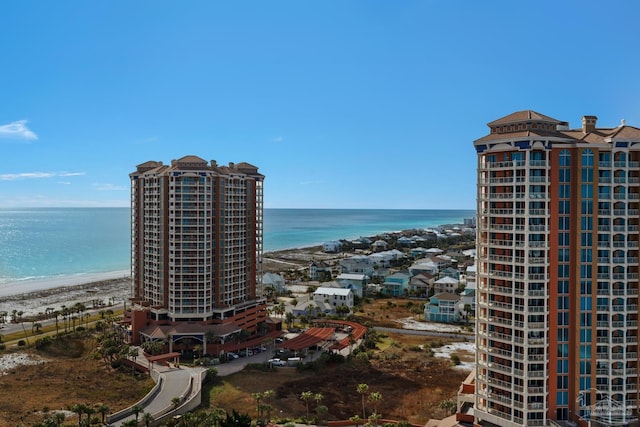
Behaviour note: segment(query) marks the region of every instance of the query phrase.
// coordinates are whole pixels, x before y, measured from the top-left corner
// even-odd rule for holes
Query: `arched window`
[[[590,149],[584,149],[582,153],[582,166],[593,166],[594,158],[593,151]]]

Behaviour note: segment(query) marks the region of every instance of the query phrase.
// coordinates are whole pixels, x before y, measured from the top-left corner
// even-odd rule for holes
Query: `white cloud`
[[[58,177],[64,177],[85,175],[85,172],[26,172],[24,173],[0,174],[0,181],[9,181],[31,179],[40,179]]]
[[[93,183],[92,185],[95,190],[100,191],[119,191],[126,190],[129,188],[122,186],[120,186],[108,183]]]
[[[38,139],[37,135],[26,126],[27,120],[20,120],[4,125],[0,125],[0,139],[19,139],[34,140]]]
[[[272,142],[281,142],[285,139],[281,136],[278,136],[274,138],[273,137]]]

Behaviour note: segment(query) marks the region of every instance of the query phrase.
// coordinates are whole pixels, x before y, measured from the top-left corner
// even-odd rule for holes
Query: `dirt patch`
[[[383,395],[375,410],[385,418],[407,421],[418,424],[425,424],[430,418],[441,418],[449,414],[439,404],[448,399],[454,399],[462,381],[470,371],[455,368],[450,360],[435,357],[430,349],[442,346],[451,340],[389,333],[383,340],[368,363],[327,364],[315,371],[301,371],[291,368],[278,368],[273,373],[256,370],[247,370],[222,379],[222,383],[213,388],[209,397],[209,406],[249,413],[253,417],[257,416],[256,402],[251,393],[274,390],[275,398],[269,403],[273,406],[272,419],[295,419],[305,417],[306,407],[300,396],[305,391],[322,394],[321,405],[328,406],[328,420],[347,419],[357,414],[362,417],[362,400],[356,389],[359,383],[368,384],[369,392],[377,392]],[[367,415],[374,411],[373,405],[367,401],[365,406]],[[310,404],[310,415],[315,415],[315,401]],[[460,355],[464,358],[472,358],[472,355]]]
[[[74,349],[75,357],[60,357],[58,348],[50,352],[36,354],[47,361],[37,365],[24,365],[13,368],[0,377],[0,389],[3,397],[0,401],[0,427],[12,427],[19,424],[32,425],[43,420],[46,414],[53,411],[64,410],[76,404],[84,404],[90,407],[105,403],[113,413],[130,405],[146,394],[154,384],[149,377],[135,377],[128,373],[106,369],[102,360],[94,358],[87,342],[80,340],[70,340],[60,344]],[[67,419],[77,419],[75,415],[68,414]],[[64,425],[73,424],[68,422]]]

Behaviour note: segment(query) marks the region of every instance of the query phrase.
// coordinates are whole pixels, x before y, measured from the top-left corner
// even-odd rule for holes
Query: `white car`
[[[274,366],[286,366],[287,363],[284,361],[278,358],[273,358],[275,359],[270,359],[269,358],[268,363]]]

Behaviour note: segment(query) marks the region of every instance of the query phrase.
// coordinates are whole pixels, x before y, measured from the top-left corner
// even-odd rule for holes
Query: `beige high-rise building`
[[[214,161],[208,162],[196,156],[185,156],[166,165],[154,160],[138,165],[136,171],[130,174],[131,186],[133,303],[140,307],[145,307],[151,322],[177,322],[211,324],[222,324],[233,322],[242,329],[254,332],[258,323],[266,319],[265,301],[262,295],[261,278],[263,223],[263,177],[255,166],[243,163],[220,166]]]
[[[613,127],[598,127],[596,116],[583,116],[581,127],[572,130],[566,122],[531,111],[520,111],[489,123],[490,133],[474,142],[478,160],[477,205],[477,357],[474,416],[476,425],[496,426],[594,425],[637,425],[639,389],[638,314],[640,215],[640,129],[623,124]]]

